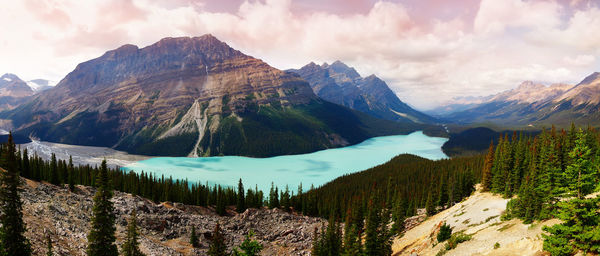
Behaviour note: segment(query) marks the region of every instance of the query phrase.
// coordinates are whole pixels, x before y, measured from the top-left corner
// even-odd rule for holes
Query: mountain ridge
[[[411,124],[397,124],[382,122],[342,107],[322,101],[313,92],[309,85],[300,76],[273,68],[263,61],[241,53],[209,34],[198,37],[165,38],[141,49],[133,45],[124,45],[80,64],[53,88],[40,93],[14,110],[1,113],[2,122],[21,133],[52,142],[93,146],[107,146],[132,153],[150,155],[189,156],[231,155],[266,156],[310,152],[315,150],[354,144],[373,136],[406,133],[416,130],[418,126]]]
[[[471,123],[484,123],[488,122],[512,126],[540,126],[554,124],[560,126],[570,125],[571,121],[580,125],[596,125],[600,124],[598,111],[600,106],[600,73],[596,72],[585,78],[575,86],[567,84],[553,84],[549,86],[527,81],[522,83],[517,88],[505,91],[497,94],[475,99],[482,101],[474,103],[449,104],[448,109],[459,109],[459,111],[451,112],[444,112],[444,107],[438,108],[441,118],[449,122],[454,122],[466,124]]]
[[[312,62],[299,69],[291,69],[287,71],[300,75],[304,79],[308,81],[316,95],[324,99],[371,115],[375,117],[399,122],[418,123],[435,123],[437,120],[412,108],[400,100],[394,92],[389,88],[385,82],[373,74],[363,78],[355,69],[338,60],[331,64],[325,63],[319,65]]]

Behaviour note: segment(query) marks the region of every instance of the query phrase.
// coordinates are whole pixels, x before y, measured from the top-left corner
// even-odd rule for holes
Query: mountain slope
[[[459,203],[429,218],[407,231],[402,237],[396,238],[393,242],[393,255],[449,255],[543,255],[542,227],[546,224],[550,226],[557,223],[556,219],[545,221],[541,223],[523,224],[521,220],[515,219],[504,221],[500,220],[500,216],[505,210],[508,199],[489,193],[482,193],[478,190],[471,196]],[[441,253],[448,242],[437,243],[436,237],[440,227],[444,222],[450,225],[453,233],[463,232],[464,234],[471,235],[471,239],[459,244],[453,249]],[[497,242],[499,247],[495,248]]]
[[[530,82],[525,82],[515,89],[496,94],[468,109],[444,115],[442,119],[462,123],[490,122],[505,125],[548,125],[552,124],[567,125],[573,122],[577,124],[590,124],[595,125],[600,124],[598,109],[600,105],[600,79],[598,73],[594,73],[575,86],[563,84],[558,84],[547,86]]]
[[[34,91],[22,80],[16,75],[7,73],[0,77],[0,110],[11,109],[24,102],[31,96],[34,94]]]
[[[241,53],[210,35],[200,37],[165,38],[154,44],[140,49],[133,45],[124,45],[97,58],[80,64],[55,87],[40,93],[28,102],[11,111],[2,113],[0,117],[10,120],[10,125],[21,133],[31,135],[47,141],[71,144],[111,147],[136,154],[181,156],[230,155],[265,156],[300,153],[357,143],[372,136],[405,133],[418,129],[416,125],[384,122],[342,107],[325,102],[316,97],[307,83],[297,75],[278,70],[259,60]]]
[[[296,73],[309,82],[314,92],[320,97],[324,99],[371,115],[376,117],[394,121],[418,123],[431,123],[436,121],[433,118],[413,109],[409,106],[398,99],[394,92],[389,88],[385,82],[374,75],[363,78],[358,74],[354,68],[349,67],[340,61],[336,61],[330,65],[326,63],[322,65],[318,65],[312,62],[299,69],[290,71]]]

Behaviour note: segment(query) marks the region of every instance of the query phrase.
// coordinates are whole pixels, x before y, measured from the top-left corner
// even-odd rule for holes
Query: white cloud
[[[363,75],[374,73],[387,81],[403,100],[417,107],[427,108],[452,97],[463,95],[484,95],[515,87],[524,79],[546,82],[576,82],[595,69],[600,48],[600,37],[592,32],[600,30],[600,11],[593,7],[575,9],[571,12],[565,6],[570,4],[555,1],[495,0],[482,0],[476,15],[470,19],[460,16],[449,20],[433,17],[424,24],[413,19],[421,13],[411,13],[410,6],[389,2],[378,2],[363,14],[337,15],[319,11],[294,13],[291,0],[245,1],[235,13],[206,12],[201,3],[189,1],[137,0],[84,1],[72,0],[32,0],[18,1],[0,0],[7,2],[0,4],[0,24],[10,24],[0,27],[0,73],[7,72],[17,73],[27,79],[40,77],[59,80],[78,64],[126,43],[131,43],[143,47],[169,36],[195,36],[211,33],[236,48],[282,69],[299,67],[311,61],[319,62],[341,60],[355,67]]]

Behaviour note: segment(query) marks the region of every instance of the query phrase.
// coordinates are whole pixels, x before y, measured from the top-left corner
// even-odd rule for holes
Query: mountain
[[[411,124],[402,124],[376,119],[356,111],[321,100],[314,94],[307,82],[295,74],[275,69],[264,62],[235,50],[211,35],[198,37],[165,38],[143,49],[133,45],[124,45],[99,57],[80,64],[53,88],[39,93],[18,108],[0,114],[6,127],[47,141],[69,144],[110,147],[136,154],[182,156],[241,155],[262,157],[275,155],[301,153],[358,143],[372,136],[406,133],[421,127]]]
[[[378,118],[396,121],[414,123],[432,123],[436,121],[433,118],[420,112],[415,110],[401,101],[385,82],[374,75],[364,78],[359,75],[356,70],[339,61],[336,61],[330,65],[326,63],[322,65],[318,65],[312,62],[299,69],[293,69],[288,71],[296,73],[309,82],[314,92],[320,97],[328,101],[348,107],[371,115]]]
[[[465,110],[444,114],[441,118],[451,121],[461,123],[476,123],[489,122],[498,124],[519,126],[526,125],[548,125],[552,124],[567,125],[573,122],[580,124],[599,124],[598,113],[598,108],[600,100],[600,81],[598,73],[594,73],[575,86],[564,84],[556,84],[548,86],[531,82],[524,82],[517,88],[487,97],[483,102],[477,103]]]
[[[56,83],[48,80],[42,79],[35,79],[26,82],[29,87],[35,92],[40,92],[51,88],[56,85]]]
[[[8,73],[0,76],[0,110],[4,110],[11,109],[24,102],[31,96],[34,94],[34,91],[22,80],[17,76],[13,74]]]

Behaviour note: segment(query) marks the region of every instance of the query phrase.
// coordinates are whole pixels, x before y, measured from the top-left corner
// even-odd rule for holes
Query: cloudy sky
[[[126,43],[147,46],[164,37],[195,36],[211,33],[231,46],[281,69],[297,68],[311,61],[318,63],[340,60],[356,68],[363,76],[374,74],[386,80],[402,100],[421,109],[430,108],[453,97],[463,95],[485,95],[516,87],[521,81],[530,80],[546,83],[576,83],[592,72],[600,70],[600,6],[596,0],[416,0],[379,1],[371,0],[96,0],[0,0],[0,73],[14,73],[25,79],[44,78],[58,81],[78,64]]]

